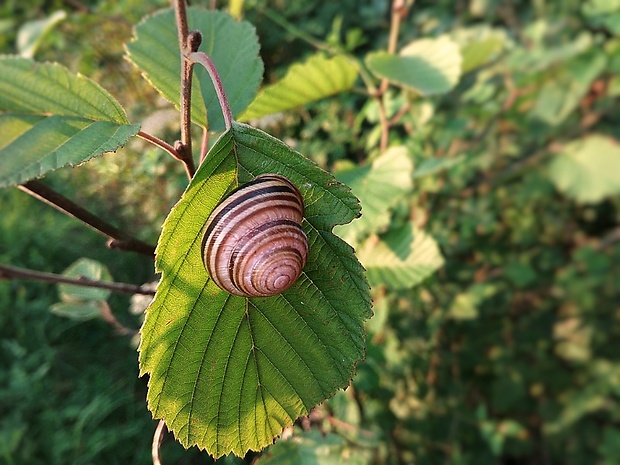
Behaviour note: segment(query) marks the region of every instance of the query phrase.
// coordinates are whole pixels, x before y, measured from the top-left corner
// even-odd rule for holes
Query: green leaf
[[[399,55],[392,55],[386,52],[375,52],[368,55],[366,59],[366,63],[370,70],[379,76],[414,90],[423,95],[430,95],[448,93],[457,83],[460,76],[462,59],[458,45],[445,35],[436,39],[422,39],[414,41],[402,49]]]
[[[590,135],[565,146],[561,153],[554,157],[549,167],[548,175],[557,189],[576,201],[580,203],[594,203],[599,202],[607,197],[620,194],[620,149],[616,140],[602,135]]]
[[[224,86],[233,115],[239,115],[255,97],[262,78],[263,64],[259,54],[259,45],[254,26],[245,21],[237,22],[229,15],[219,11],[188,8],[187,13],[190,30],[199,30],[203,37],[200,50],[208,55],[215,64]],[[173,9],[166,9],[148,17],[135,28],[134,38],[126,45],[128,57],[162,96],[179,107],[180,103],[180,53]],[[192,121],[212,131],[222,131],[224,127],[222,112],[210,78],[202,67],[195,67],[195,77],[192,89]]]
[[[497,58],[506,45],[508,41],[505,31],[501,29],[493,29],[485,25],[466,28],[455,31],[454,38],[461,46],[462,62],[461,66],[462,74],[466,73],[480,67]]]
[[[347,442],[341,437],[335,434],[331,433],[324,435],[318,431],[308,431],[310,432],[293,435],[293,437],[284,441],[281,441],[270,448],[268,454],[258,460],[257,465],[326,465],[342,463],[352,464],[357,463],[351,455],[356,453],[347,446]]]
[[[337,56],[329,59],[320,54],[310,57],[305,63],[293,65],[281,80],[261,90],[257,97],[239,119],[245,121],[262,117],[271,114],[293,109],[352,88],[357,78],[358,72],[357,66],[349,59],[343,56]]]
[[[424,177],[429,175],[436,174],[445,169],[448,169],[464,161],[466,157],[461,155],[449,158],[442,158],[434,157],[423,160],[416,168],[413,174],[413,179]]]
[[[21,183],[66,165],[77,165],[103,153],[116,150],[139,131],[139,125],[129,125],[124,111],[114,98],[93,81],[83,76],[73,74],[59,64],[40,64],[28,59],[13,57],[0,57],[0,131],[3,135],[0,145],[0,187]]]
[[[559,125],[568,117],[572,115],[586,93],[590,90],[592,82],[605,70],[607,60],[605,55],[594,49],[591,53],[586,53],[568,62],[558,71],[554,72],[551,78],[541,87],[536,104],[532,110],[531,116],[551,125]]]
[[[358,252],[359,259],[366,269],[369,282],[373,287],[383,285],[392,290],[412,288],[431,275],[445,263],[436,242],[431,236],[417,229],[413,224],[409,223],[397,229],[391,230],[381,236],[373,235],[363,244]]]
[[[52,314],[66,318],[79,321],[85,321],[97,318],[101,316],[100,302],[96,301],[86,301],[84,302],[59,302],[49,307]]]
[[[27,22],[21,26],[18,32],[16,43],[17,48],[21,56],[25,58],[32,58],[36,52],[40,44],[48,33],[59,23],[65,19],[67,15],[64,10],[57,10],[48,17],[41,19]]]
[[[391,216],[390,209],[404,197],[412,188],[412,178],[413,164],[404,146],[390,148],[369,165],[353,168],[345,171],[337,172],[337,179],[350,187],[355,195],[359,198],[363,208],[363,215],[352,223],[335,228],[336,233],[350,244],[354,246],[371,232],[382,232],[389,225]]]
[[[232,452],[239,456],[270,444],[283,428],[349,383],[357,361],[364,357],[364,322],[371,314],[368,287],[362,269],[350,247],[331,232],[332,226],[350,221],[359,214],[359,204],[346,187],[336,182],[333,177],[273,137],[243,124],[235,124],[218,139],[178,203],[165,221],[156,251],[156,269],[163,274],[155,298],[148,310],[141,333],[140,356],[141,374],[149,373],[148,405],[155,418],[162,418],[184,446],[197,445],[217,457]],[[299,280],[284,293],[273,297],[248,299],[231,295],[219,289],[208,276],[201,259],[201,237],[204,224],[209,214],[230,189],[261,174],[271,172],[284,174],[301,190],[306,209],[303,227],[309,239],[310,251],[307,264]]]
[[[92,280],[112,282],[113,280],[111,274],[104,265],[97,261],[85,258],[80,258],[67,268],[62,275],[72,278],[87,278]],[[86,301],[90,300],[95,301],[106,300],[109,296],[111,291],[104,289],[66,284],[58,284],[60,298],[65,302]]]

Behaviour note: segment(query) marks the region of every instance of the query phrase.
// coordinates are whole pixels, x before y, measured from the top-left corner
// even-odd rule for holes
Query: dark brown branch
[[[153,257],[155,252],[155,247],[135,238],[123,231],[115,227],[99,217],[55,191],[39,181],[31,180],[17,187],[21,190],[66,214],[80,220],[111,239],[108,243],[108,247],[132,251]]]
[[[109,290],[117,293],[134,294],[154,295],[156,292],[139,285],[94,280],[89,278],[83,277],[73,278],[58,274],[38,271],[0,264],[0,279],[23,279],[47,282],[69,284],[86,287],[91,287]]]
[[[189,40],[189,35],[185,0],[173,0],[175,10],[181,61],[181,89],[180,102],[181,136],[180,143],[175,147],[185,165],[188,176],[191,180],[195,172],[195,165],[192,152],[191,129],[191,99],[192,81],[193,63],[186,58],[187,54],[192,52],[191,47],[199,48],[200,40],[196,46],[196,39]]]

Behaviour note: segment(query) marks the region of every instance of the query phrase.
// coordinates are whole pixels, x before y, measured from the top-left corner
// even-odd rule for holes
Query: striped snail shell
[[[299,277],[307,259],[308,251],[308,240],[301,226],[304,210],[303,199],[298,189],[284,176],[273,174],[264,174],[232,191],[213,211],[206,222],[202,245],[203,260],[208,273],[218,286],[232,294],[247,297],[264,297],[278,294],[289,288]]]

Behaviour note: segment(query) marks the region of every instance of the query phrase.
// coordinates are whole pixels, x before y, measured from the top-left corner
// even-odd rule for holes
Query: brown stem
[[[178,160],[182,161],[181,157],[177,150],[171,145],[155,136],[149,134],[142,131],[139,131],[137,135],[141,138],[147,141],[169,153],[173,157]]]
[[[152,455],[153,465],[162,465],[159,453],[163,436],[166,430],[166,426],[164,421],[160,420],[158,424],[154,433],[152,445]]]
[[[117,293],[134,294],[154,295],[155,291],[136,285],[124,283],[118,283],[94,280],[86,277],[71,278],[60,274],[37,271],[23,268],[0,264],[0,279],[23,279],[41,281],[45,282],[69,284],[86,287],[91,287],[109,290]]]
[[[100,312],[101,316],[104,321],[113,327],[115,331],[118,335],[127,336],[134,336],[138,332],[125,326],[118,321],[114,315],[110,306],[106,301],[99,301]]]
[[[209,56],[208,56],[203,52],[194,52],[187,57],[194,62],[202,65],[207,70],[215,89],[222,112],[226,130],[229,130],[232,126],[233,118],[229,103],[226,96],[225,91],[218,72],[215,65]]]
[[[208,151],[209,139],[209,135],[208,131],[205,127],[203,130],[203,135],[202,140],[200,157],[199,162],[199,166],[203,162],[206,157]]]
[[[180,122],[181,126],[181,137],[179,146],[176,149],[185,165],[188,176],[191,179],[195,173],[195,166],[192,154],[191,127],[191,107],[192,73],[193,63],[186,58],[188,47],[188,28],[186,8],[186,0],[173,0],[175,11],[181,60]]]
[[[33,180],[18,186],[19,189],[57,209],[62,212],[83,222],[112,239],[108,243],[108,247],[133,251],[153,257],[155,252],[155,247],[135,238],[123,231],[115,227],[99,217],[55,191],[39,181]]]
[[[405,0],[394,0],[392,6],[392,10],[390,28],[387,52],[393,55],[396,51],[400,26],[401,21],[407,13],[407,9]],[[378,90],[374,96],[377,102],[379,111],[381,130],[380,149],[382,152],[386,150],[389,142],[389,133],[390,123],[387,117],[382,97],[388,89],[389,83],[388,79],[383,79]]]

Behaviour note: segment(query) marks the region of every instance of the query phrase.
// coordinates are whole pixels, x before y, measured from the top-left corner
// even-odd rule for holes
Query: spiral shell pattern
[[[203,260],[208,273],[218,286],[232,294],[247,297],[264,297],[278,294],[289,288],[299,277],[306,263],[308,252],[308,240],[301,226],[304,210],[303,199],[298,189],[284,176],[273,174],[265,174],[236,189],[217,206],[207,220],[202,243]]]

